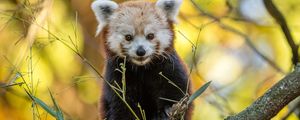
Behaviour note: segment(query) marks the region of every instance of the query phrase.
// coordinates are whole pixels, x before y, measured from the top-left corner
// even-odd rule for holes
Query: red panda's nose
[[[139,56],[144,56],[146,53],[145,49],[141,46],[137,49],[136,54]]]

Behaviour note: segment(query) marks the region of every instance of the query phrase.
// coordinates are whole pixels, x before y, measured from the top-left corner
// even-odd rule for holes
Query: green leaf
[[[57,120],[64,120],[63,114],[57,103],[54,98],[50,90],[49,91],[50,95],[53,103],[56,110],[56,116],[55,116]]]
[[[38,98],[32,95],[26,90],[25,91],[30,98],[37,104],[41,106],[44,110],[52,116],[56,118],[58,120],[64,120],[64,119],[63,115],[56,102],[51,92],[49,90],[51,98],[54,104],[54,106],[56,110],[54,110],[41,100]]]
[[[24,89],[27,94],[32,100],[33,101],[39,105],[46,111],[51,115],[54,117],[55,117],[55,113],[56,113],[52,108],[47,105],[41,100],[38,98],[37,98],[29,93],[26,89]]]
[[[54,117],[56,117],[56,113],[52,108],[47,105],[41,100],[40,99],[35,97],[36,96],[31,96],[32,99],[46,111],[51,115]]]
[[[207,89],[211,82],[210,80],[209,82],[208,82],[205,84],[194,93],[189,97],[188,104],[192,103],[192,101],[193,101],[199,96]]]

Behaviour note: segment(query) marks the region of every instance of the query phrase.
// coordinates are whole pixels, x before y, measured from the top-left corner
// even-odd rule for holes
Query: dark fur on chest
[[[147,120],[168,120],[167,113],[168,109],[175,103],[160,99],[160,97],[178,101],[184,96],[179,89],[175,87],[171,84],[163,77],[158,73],[162,72],[164,76],[168,78],[184,91],[186,91],[188,77],[185,69],[175,51],[168,59],[162,58],[157,58],[153,60],[149,65],[145,66],[136,66],[129,62],[126,62],[126,100],[138,116],[140,118],[142,118],[138,106],[138,102],[145,111]],[[110,120],[134,120],[135,118],[129,110],[124,103],[108,85],[104,84],[103,94],[101,103],[102,109],[103,118]],[[121,80],[123,74],[115,69],[120,69],[120,63],[123,63],[123,59],[109,59],[107,63],[105,75],[105,79],[112,84],[116,81],[121,87],[122,83]]]

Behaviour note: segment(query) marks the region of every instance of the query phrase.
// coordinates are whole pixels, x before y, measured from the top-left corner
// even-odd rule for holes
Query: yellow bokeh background
[[[51,91],[63,112],[66,119],[83,120],[93,120],[98,118],[98,101],[100,97],[102,81],[92,68],[88,66],[76,52],[86,58],[101,74],[105,63],[101,41],[94,35],[97,23],[90,9],[91,0],[0,0],[0,120],[29,120],[33,119],[50,120],[55,119],[40,107],[33,104],[24,89],[28,89],[25,85],[6,86],[12,84],[26,82],[34,95],[50,106],[53,106],[49,92]],[[178,18],[178,22],[175,26],[176,39],[175,48],[188,67],[192,68],[190,77],[194,92],[209,80],[213,82],[207,91],[194,101],[193,120],[220,120],[241,111],[249,105],[269,88],[291,71],[291,51],[280,28],[268,14],[260,14],[264,19],[247,19],[248,13],[241,11],[241,5],[245,0],[228,0],[232,8],[231,10],[225,0],[193,0],[197,5],[207,13],[216,17],[217,21],[205,15],[189,0],[184,0]],[[274,0],[280,11],[284,14],[296,43],[300,41],[300,0]],[[244,37],[225,29],[222,25],[231,27],[246,35],[259,51],[273,61],[283,72],[276,70],[250,48]],[[287,105],[280,113],[272,119],[279,120],[287,114],[289,110]],[[299,120],[295,114],[291,114],[288,120]],[[260,24],[260,20],[269,20],[267,24]],[[250,12],[261,12],[251,8]],[[122,3],[125,0],[117,0]]]

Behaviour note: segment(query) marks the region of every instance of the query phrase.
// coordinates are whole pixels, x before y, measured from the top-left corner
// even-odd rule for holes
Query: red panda
[[[120,86],[122,83],[122,73],[116,70],[120,69],[120,65],[125,59],[126,70],[125,74],[126,84],[126,100],[138,117],[142,118],[138,104],[140,104],[148,120],[169,120],[169,112],[174,102],[167,101],[160,98],[164,98],[179,101],[185,96],[180,90],[171,84],[162,76],[158,73],[161,73],[168,78],[179,87],[182,91],[186,91],[190,85],[187,85],[188,77],[186,69],[174,48],[174,35],[173,24],[176,20],[182,0],[158,0],[157,2],[135,1],[130,1],[119,4],[109,0],[95,0],[91,6],[97,20],[99,23],[96,34],[101,36],[104,41],[104,45],[106,54],[106,63],[104,75],[105,79],[112,84],[116,81]],[[121,99],[116,94],[108,84],[104,84],[102,98],[100,103],[102,119],[113,120],[132,120],[136,119],[135,117]],[[186,119],[190,119],[190,114],[191,109],[188,109],[184,117]]]

